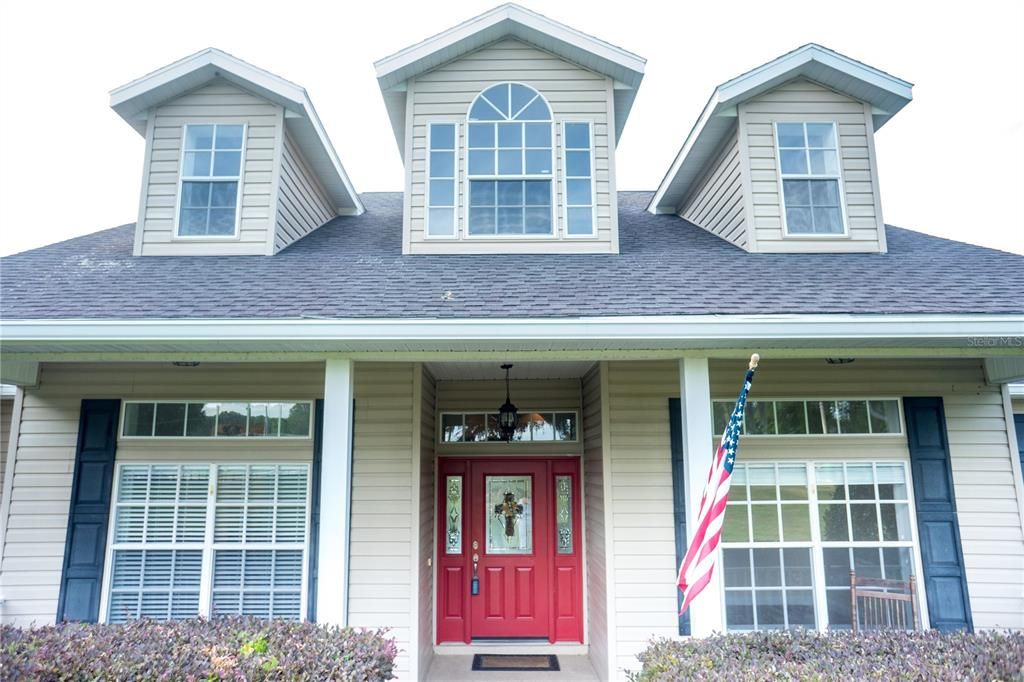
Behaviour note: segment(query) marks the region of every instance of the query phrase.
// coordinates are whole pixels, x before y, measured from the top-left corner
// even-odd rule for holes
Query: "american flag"
[[[723,522],[734,464],[743,422],[745,406],[759,357],[755,354],[752,358],[743,385],[713,461],[696,519],[696,528],[678,574],[678,587],[684,593],[680,613],[684,612],[693,600],[710,581],[715,565],[716,551],[720,541]]]

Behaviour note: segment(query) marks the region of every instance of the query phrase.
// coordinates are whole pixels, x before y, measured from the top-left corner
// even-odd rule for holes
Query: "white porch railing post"
[[[353,361],[346,359],[326,360],[324,395],[323,436],[322,450],[317,592],[317,622],[344,626],[348,624],[348,600],[350,549],[351,483],[353,434]]]
[[[683,432],[684,472],[686,483],[687,539],[691,541],[696,527],[696,517],[715,450],[713,435],[709,372],[709,362],[707,358],[684,358],[679,362],[681,404]],[[724,630],[721,557],[719,555],[711,580],[700,595],[690,604],[691,632],[693,636],[706,636]]]

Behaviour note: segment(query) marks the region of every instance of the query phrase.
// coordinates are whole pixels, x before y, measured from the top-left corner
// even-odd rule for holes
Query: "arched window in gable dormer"
[[[553,183],[554,167],[553,144],[553,122],[550,108],[544,98],[534,88],[518,83],[501,83],[487,88],[477,96],[469,109],[467,143],[469,198],[467,216],[468,236],[553,235]]]

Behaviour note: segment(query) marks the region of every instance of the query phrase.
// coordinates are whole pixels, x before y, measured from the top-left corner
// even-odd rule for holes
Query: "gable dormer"
[[[145,137],[146,149],[133,255],[272,255],[339,215],[358,214],[364,209],[330,142],[304,88],[213,48],[189,56],[111,92],[111,107]]]
[[[474,253],[618,253],[615,149],[643,75],[644,59],[516,5],[504,5],[375,63],[377,75],[405,167],[405,199],[403,225],[403,254]]]
[[[750,252],[854,252],[885,253],[886,245],[873,134],[911,100],[911,84],[823,47],[811,43],[717,87],[648,207],[654,213],[674,213]]]

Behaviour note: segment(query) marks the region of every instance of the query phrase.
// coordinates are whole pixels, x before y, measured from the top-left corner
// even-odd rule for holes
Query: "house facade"
[[[401,679],[427,679],[438,657],[495,649],[586,655],[599,680],[623,679],[650,638],[778,628],[850,629],[849,572],[916,582],[923,626],[941,629],[1024,629],[1024,488],[1019,431],[1020,393],[1008,385],[1024,376],[1024,258],[885,225],[873,136],[912,99],[909,82],[811,43],[716,87],[655,192],[618,191],[614,156],[643,76],[643,58],[516,5],[504,5],[375,63],[377,77],[405,170],[403,193],[357,193],[304,88],[216,49],[202,51],[112,91],[110,106],[146,140],[137,222],[2,259],[0,380],[17,387],[5,410],[0,527],[0,622],[22,624],[248,614],[392,629]],[[681,619],[676,575],[714,448],[752,351],[761,353],[713,580]]]

